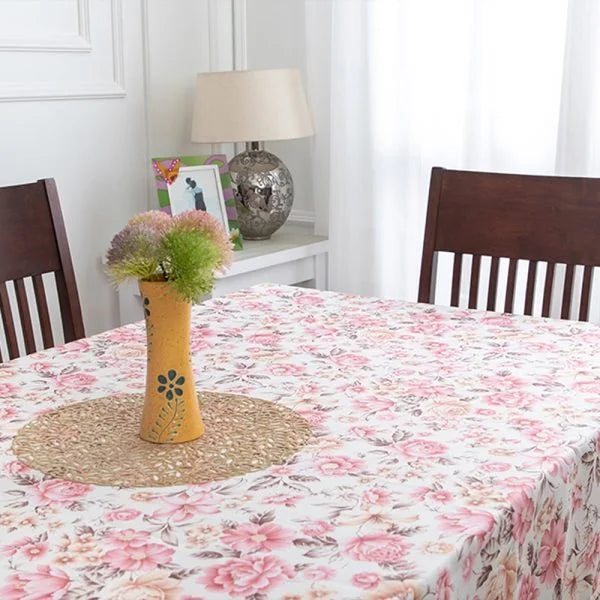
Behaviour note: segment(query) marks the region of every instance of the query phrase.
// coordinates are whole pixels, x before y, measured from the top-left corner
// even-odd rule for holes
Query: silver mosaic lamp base
[[[290,213],[293,202],[293,182],[290,172],[283,162],[272,153],[259,149],[248,149],[235,156],[228,164],[233,185],[241,234],[246,240],[262,240],[267,239],[284,224]],[[257,144],[253,143],[251,148],[257,148]]]

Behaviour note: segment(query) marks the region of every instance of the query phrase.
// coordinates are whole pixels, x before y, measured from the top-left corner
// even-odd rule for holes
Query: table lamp
[[[277,156],[264,150],[262,142],[306,137],[315,134],[299,70],[277,69],[203,73],[197,75],[196,91],[191,138],[193,142],[206,143],[246,142],[246,150],[236,155],[229,164],[235,195],[241,234],[246,239],[253,240],[268,239],[287,219],[293,205],[293,181],[289,170]]]

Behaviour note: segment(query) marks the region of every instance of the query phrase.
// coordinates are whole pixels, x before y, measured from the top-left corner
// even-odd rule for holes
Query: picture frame
[[[241,250],[243,247],[233,189],[226,156],[222,154],[209,155],[164,157],[152,158],[152,168],[158,197],[159,209],[174,215],[192,209],[204,210],[216,218],[230,234],[234,250]]]

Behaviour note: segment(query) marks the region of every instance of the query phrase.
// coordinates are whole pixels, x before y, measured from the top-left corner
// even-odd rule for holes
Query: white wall
[[[307,63],[305,25],[306,16],[304,0],[247,0],[246,7],[247,28],[246,33],[247,57],[247,68],[252,69],[295,67],[300,68],[306,87],[307,79],[306,69]],[[293,211],[289,219],[303,220],[314,222],[314,206],[312,189],[311,138],[265,143],[266,148],[280,157],[290,169],[295,184],[295,197]],[[308,98],[310,105],[311,101],[310,94]]]
[[[118,319],[116,295],[104,275],[100,259],[111,237],[131,215],[146,208],[145,186],[146,182],[143,59],[142,52],[141,7],[139,2],[112,0],[60,0],[50,3],[43,1],[4,0],[0,5],[0,137],[0,185],[22,183],[52,176],[57,182],[81,300],[87,333],[92,333],[114,326]],[[52,11],[44,10],[51,4]]]
[[[177,11],[173,11],[173,0],[146,0],[147,11],[145,28],[147,32],[146,43],[147,95],[148,119],[148,143],[150,156],[186,154],[200,154],[214,151],[226,151],[231,158],[234,148],[230,145],[204,145],[192,143],[190,137],[196,74],[201,72],[233,69],[232,1],[228,0],[177,0]],[[170,14],[166,21],[165,14]]]
[[[151,183],[149,157],[159,155],[208,152],[213,149],[189,143],[192,96],[196,72],[233,68],[232,15],[233,0],[177,0],[177,11],[168,0],[53,0],[1,0],[0,13],[0,186],[20,183],[53,176],[57,182],[88,335],[118,325],[118,298],[103,272],[101,260],[111,238],[133,214],[157,205]]]

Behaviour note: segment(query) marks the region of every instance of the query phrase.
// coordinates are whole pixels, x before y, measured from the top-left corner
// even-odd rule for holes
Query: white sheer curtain
[[[416,300],[429,177],[432,166],[527,173],[600,175],[599,81],[600,77],[600,2],[596,0],[439,0],[306,0],[308,79],[318,133],[314,142],[314,193],[317,210],[317,230],[329,232],[331,243],[330,281],[332,289],[411,300]]]

